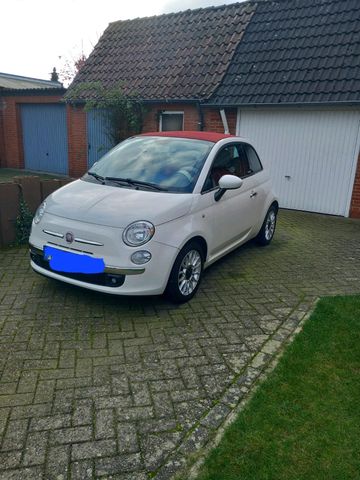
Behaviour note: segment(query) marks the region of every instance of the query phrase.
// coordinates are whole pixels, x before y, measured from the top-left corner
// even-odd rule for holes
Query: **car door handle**
[[[257,194],[257,192],[251,192],[250,197],[251,198],[255,197]]]

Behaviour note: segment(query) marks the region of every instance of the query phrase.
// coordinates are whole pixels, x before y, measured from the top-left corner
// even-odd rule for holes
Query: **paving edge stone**
[[[192,432],[186,436],[176,449],[172,451],[167,460],[158,470],[153,478],[155,479],[170,478],[174,480],[179,477],[194,480],[197,476],[201,467],[211,450],[219,444],[226,430],[234,421],[250,400],[258,387],[267,377],[271,371],[275,368],[287,347],[301,330],[315,308],[319,298],[313,299],[303,299],[284,321],[253,358],[242,373],[236,376],[234,381],[225,390],[219,400],[193,428]],[[237,402],[232,405],[227,401],[223,401],[231,388],[241,385],[242,396],[238,396]],[[284,330],[288,332],[287,338],[282,343],[272,338]],[[198,436],[199,426],[209,431],[206,440],[206,433],[200,440]],[[191,455],[182,452],[187,450],[185,446],[193,443],[195,450]],[[213,429],[208,428],[212,418],[216,419],[217,428]]]

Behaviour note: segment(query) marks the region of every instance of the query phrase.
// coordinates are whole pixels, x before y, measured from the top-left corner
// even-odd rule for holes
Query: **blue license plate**
[[[57,249],[49,246],[44,246],[44,259],[48,261],[52,270],[61,272],[72,273],[96,274],[104,272],[105,267],[104,260],[100,258],[95,258],[88,255],[69,252]]]

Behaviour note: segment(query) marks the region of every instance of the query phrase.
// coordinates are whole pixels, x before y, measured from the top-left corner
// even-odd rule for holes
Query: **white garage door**
[[[239,110],[237,133],[252,140],[264,164],[270,168],[274,186],[282,207],[344,216],[348,215],[358,153],[360,111],[316,111],[300,110],[280,110]]]

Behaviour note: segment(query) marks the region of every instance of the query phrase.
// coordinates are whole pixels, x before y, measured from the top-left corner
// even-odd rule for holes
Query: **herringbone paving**
[[[360,221],[297,212],[281,211],[275,239],[269,247],[261,248],[249,243],[223,259],[206,271],[201,289],[191,302],[182,306],[174,306],[161,297],[145,298],[125,298],[102,295],[40,277],[30,270],[27,248],[0,249],[0,442],[0,479],[101,479],[142,480],[150,478],[169,479],[205,446],[232,410],[251,389],[253,383],[309,310],[317,296],[360,293]]]

